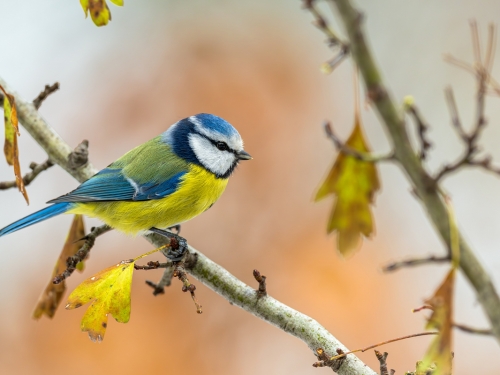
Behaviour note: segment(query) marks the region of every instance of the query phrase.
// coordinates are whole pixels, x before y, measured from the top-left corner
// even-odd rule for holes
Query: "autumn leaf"
[[[377,171],[374,163],[359,160],[353,156],[340,152],[337,157],[327,177],[319,189],[315,197],[315,202],[333,194],[336,198],[332,212],[328,221],[327,232],[337,231],[337,246],[342,255],[348,255],[359,246],[362,236],[368,237],[374,233],[374,221],[370,206],[374,199],[374,193],[380,189],[380,184]],[[370,151],[362,131],[360,118],[357,112],[353,131],[346,143],[348,147],[364,153]]]
[[[38,319],[45,315],[50,318],[54,316],[66,289],[65,280],[58,284],[52,282],[54,277],[62,273],[66,268],[66,260],[77,252],[84,243],[82,239],[85,235],[85,231],[83,219],[82,215],[75,215],[69,232],[66,241],[54,268],[50,281],[40,297],[33,313],[33,318]],[[79,262],[76,268],[80,271],[83,271],[84,266],[83,262]]]
[[[96,26],[102,26],[107,25],[111,18],[111,14],[108,6],[105,0],[80,0],[81,5],[87,18],[89,12],[93,21]],[[123,0],[111,0],[112,3],[119,6],[123,6],[124,2]]]
[[[17,112],[14,97],[6,92],[2,86],[0,86],[0,90],[4,93],[4,99],[3,103],[4,113],[5,137],[4,148],[4,153],[8,164],[14,166],[14,172],[17,186],[19,190],[23,195],[28,205],[29,205],[29,198],[24,183],[21,172],[19,158],[19,151],[17,138],[20,134],[19,132]]]
[[[74,309],[91,302],[81,321],[81,330],[88,333],[91,340],[95,342],[101,342],[105,334],[108,322],[108,315],[111,314],[117,322],[126,323],[130,320],[131,304],[131,285],[135,261],[160,250],[165,248],[165,245],[159,248],[144,254],[134,259],[123,261],[113,266],[101,271],[83,282],[72,292],[68,298],[66,309]]]
[[[434,363],[436,368],[432,375],[450,375],[452,362],[452,328],[453,306],[453,297],[455,277],[455,268],[452,267],[443,282],[432,297],[424,302],[432,307],[433,312],[427,323],[426,329],[431,329],[438,330],[439,334],[434,338],[423,359],[419,366],[420,370],[426,369]]]

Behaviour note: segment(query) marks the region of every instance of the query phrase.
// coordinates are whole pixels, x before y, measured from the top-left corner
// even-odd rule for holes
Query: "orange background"
[[[160,133],[179,119],[200,112],[214,112],[236,125],[254,159],[239,166],[221,200],[205,214],[183,226],[183,235],[196,247],[246,283],[256,286],[251,273],[255,267],[268,277],[269,294],[317,320],[351,349],[424,330],[424,314],[410,313],[441,283],[446,266],[429,266],[383,275],[379,267],[394,259],[443,253],[443,248],[399,167],[382,163],[379,168],[383,189],[377,196],[374,212],[378,235],[348,260],[341,259],[335,249],[335,237],[324,234],[331,201],[312,204],[312,196],[336,154],[320,126],[326,118],[345,139],[354,123],[351,62],[346,62],[329,77],[321,74],[318,66],[332,56],[321,33],[311,25],[312,16],[301,9],[300,1],[127,1],[123,9],[110,4],[113,21],[100,30],[83,17],[77,1],[33,0],[18,2],[0,0],[0,76],[28,99],[36,97],[46,83],[61,82],[61,90],[42,103],[41,113],[72,147],[88,138],[92,163],[101,169],[126,151]],[[316,358],[302,342],[246,313],[195,281],[205,313],[199,315],[176,279],[164,296],[153,297],[144,280],[159,280],[161,271],[137,272],[134,277],[131,320],[126,326],[110,320],[103,344],[93,344],[78,328],[84,310],[59,311],[53,320],[32,321],[31,312],[49,277],[70,225],[70,217],[63,216],[0,239],[0,374],[163,374],[179,372],[186,374],[316,374],[330,370],[310,367]],[[454,87],[464,123],[469,124],[474,115],[474,82],[467,74],[441,61],[443,51],[469,61],[472,57],[467,19],[477,18],[484,37],[487,23],[500,13],[500,2],[412,1],[385,1],[361,2],[374,53],[397,101],[411,93],[430,125],[434,146],[429,164],[433,170],[456,157],[463,149],[451,127],[442,91],[447,84]],[[484,172],[468,170],[444,181],[453,198],[460,226],[499,287],[500,180]],[[0,222],[1,226],[44,206],[44,202],[77,187],[76,181],[56,167],[40,175],[28,189],[32,204],[27,208],[20,194],[13,190],[0,192]],[[498,374],[500,359],[495,339],[455,333],[455,374]],[[112,232],[98,239],[84,274],[75,274],[68,282],[70,290],[85,278],[119,260],[134,257],[151,249],[148,242]],[[387,345],[389,365],[400,374],[413,368],[415,361],[422,357],[431,339],[424,337]],[[457,287],[456,320],[475,326],[488,325],[468,283],[460,275]],[[487,107],[489,123],[480,144],[500,162],[498,98],[490,98]],[[375,152],[389,151],[389,144],[375,115],[368,109],[363,112],[366,133]],[[45,154],[21,128],[20,151],[24,172],[31,161],[43,162]],[[378,363],[372,351],[359,356],[375,370]],[[0,180],[12,180],[12,171],[0,162]],[[98,223],[89,219],[88,227]]]

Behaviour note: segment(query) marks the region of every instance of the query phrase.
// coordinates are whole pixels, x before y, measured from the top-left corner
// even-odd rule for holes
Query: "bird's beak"
[[[243,150],[237,153],[237,156],[239,160],[248,160],[252,159],[252,156],[245,151]]]

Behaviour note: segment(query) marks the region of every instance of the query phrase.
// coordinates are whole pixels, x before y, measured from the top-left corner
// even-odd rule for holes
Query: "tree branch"
[[[23,178],[24,185],[27,186],[38,176],[41,172],[46,170],[55,165],[48,158],[43,164],[38,164],[34,162],[29,165],[32,171],[26,174]],[[0,190],[4,190],[12,188],[17,188],[17,184],[15,180],[13,181],[0,182]]]
[[[197,260],[195,264],[185,270],[199,281],[235,305],[249,312],[259,318],[300,339],[316,354],[316,349],[323,348],[330,355],[340,350],[347,352],[347,348],[315,320],[299,312],[267,295],[259,297],[255,290],[235,277],[222,267],[212,261],[194,248],[189,247],[189,252],[197,254]],[[70,146],[66,144],[39,114],[31,103],[25,101],[0,78],[0,84],[11,94],[15,96],[20,123],[26,129],[45,151],[54,162],[58,164],[77,180],[83,182],[97,172],[89,162],[76,170],[69,166],[69,155],[72,151]],[[376,375],[375,371],[366,366],[356,355],[349,355],[337,371],[339,375]],[[144,237],[158,247],[166,244],[166,239],[156,234],[150,234]]]
[[[438,191],[439,187],[435,184],[412,149],[408,135],[405,128],[404,118],[397,108],[386,87],[366,41],[362,25],[363,16],[353,5],[351,0],[329,0],[336,6],[347,33],[350,44],[350,52],[360,71],[364,81],[368,95],[388,132],[394,146],[395,157],[401,165],[413,185],[422,204],[440,237],[449,250],[450,236],[449,219],[446,207]],[[460,242],[460,266],[466,277],[472,285],[481,304],[491,324],[494,336],[500,344],[500,298],[488,274],[463,237],[459,232]]]
[[[448,256],[437,256],[433,255],[428,257],[420,258],[415,258],[398,261],[390,263],[383,267],[382,268],[382,272],[386,273],[395,271],[405,267],[411,267],[428,264],[433,263],[443,263],[450,262],[451,258]]]
[[[34,105],[36,109],[39,109],[42,103],[49,95],[58,90],[60,86],[58,82],[56,82],[52,85],[46,85],[44,89],[33,101],[33,105]]]

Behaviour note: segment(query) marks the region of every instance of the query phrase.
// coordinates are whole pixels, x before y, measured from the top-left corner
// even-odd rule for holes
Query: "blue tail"
[[[72,207],[72,203],[63,202],[54,204],[46,208],[36,212],[13,223],[7,226],[0,230],[0,237],[4,235],[8,234],[53,217],[66,212]]]

